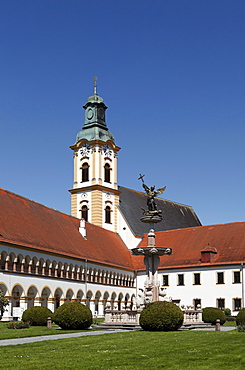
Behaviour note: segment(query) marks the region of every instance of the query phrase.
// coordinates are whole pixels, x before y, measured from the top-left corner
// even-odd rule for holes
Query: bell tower
[[[88,98],[86,103],[83,107],[85,111],[85,121],[81,131],[78,132],[75,143],[70,147],[74,153],[74,180],[73,189],[70,190],[71,196],[71,215],[78,218],[83,218],[87,221],[115,232],[117,232],[117,217],[120,191],[119,193],[117,182],[117,154],[120,149],[115,143],[114,136],[108,130],[106,122],[106,111],[107,107],[104,102],[103,98],[97,95],[97,79],[95,76],[94,81],[94,94]]]

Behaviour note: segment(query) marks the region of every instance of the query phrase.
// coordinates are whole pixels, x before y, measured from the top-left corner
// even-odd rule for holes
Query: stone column
[[[16,267],[18,260],[18,258],[15,258],[13,264],[13,272],[16,272]]]
[[[9,305],[5,307],[5,311],[3,315],[3,319],[13,320],[12,319],[11,313],[12,311],[12,300],[11,298],[13,297],[9,296],[5,296],[5,299],[6,297],[9,301]]]
[[[36,297],[38,298],[34,298],[34,306],[41,306],[42,304],[42,298]]]
[[[28,297],[20,297],[20,307],[22,310],[23,313],[27,308],[28,306]],[[21,319],[21,317],[18,318]]]
[[[49,308],[53,313],[54,311],[54,307],[55,299],[53,298],[48,298],[47,301],[47,308]]]
[[[99,300],[98,303],[98,317],[103,317],[104,313],[104,309],[103,300]]]

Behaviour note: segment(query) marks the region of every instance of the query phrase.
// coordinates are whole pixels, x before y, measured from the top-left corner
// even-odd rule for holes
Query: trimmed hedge
[[[181,326],[183,322],[184,317],[183,313],[179,307],[175,304],[171,302],[163,301],[159,301],[157,302],[153,302],[147,305],[142,311],[140,317],[139,322],[143,330],[152,331],[173,331],[178,330]]]
[[[210,323],[214,325],[216,324],[216,320],[218,319],[220,320],[220,324],[223,325],[225,323],[226,319],[226,317],[223,311],[217,308],[213,307],[207,307],[203,309],[202,318],[205,323]]]
[[[67,302],[62,305],[54,312],[53,317],[53,321],[63,329],[70,329],[74,330],[79,329],[86,329],[90,327],[92,323],[92,313],[88,307],[78,302]]]
[[[39,306],[33,306],[24,311],[22,317],[22,321],[29,322],[30,325],[37,326],[46,326],[47,324],[47,318],[49,317],[53,318],[52,317],[53,314],[51,310],[45,307]]]
[[[245,308],[244,308],[240,310],[236,317],[236,325],[238,326],[242,325],[240,326],[244,326],[245,324]]]
[[[229,308],[225,308],[224,313],[226,316],[231,316],[231,310]]]

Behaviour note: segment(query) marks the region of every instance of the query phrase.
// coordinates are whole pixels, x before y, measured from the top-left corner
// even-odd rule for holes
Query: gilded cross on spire
[[[96,83],[98,79],[95,75],[94,80],[94,94],[97,94],[97,83]]]

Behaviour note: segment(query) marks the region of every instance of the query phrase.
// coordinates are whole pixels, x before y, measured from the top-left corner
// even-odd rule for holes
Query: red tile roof
[[[87,240],[83,238],[79,231],[80,220],[68,215],[47,207],[23,197],[2,189],[0,189],[0,242],[5,242],[21,246],[33,248],[39,251],[44,251],[72,257],[79,259],[85,259],[103,264],[131,270],[133,270],[132,257],[130,252],[117,234],[86,222]]]
[[[179,268],[216,265],[232,264],[245,262],[245,222],[237,222],[233,223],[195,227],[184,229],[173,230],[156,232],[156,246],[172,248],[172,255],[168,256],[169,255],[162,256],[159,268]],[[201,262],[201,251],[205,251],[217,252],[210,263],[205,263]],[[143,258],[140,256],[133,256],[136,271],[137,270],[144,270]],[[147,234],[145,234],[143,239],[139,245],[139,247],[147,246]]]

